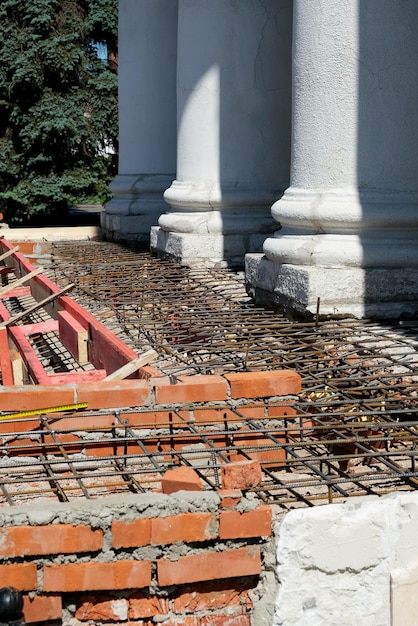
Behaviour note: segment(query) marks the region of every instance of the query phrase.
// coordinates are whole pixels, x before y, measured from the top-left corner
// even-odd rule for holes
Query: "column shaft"
[[[322,315],[368,317],[395,317],[402,314],[413,315],[418,309],[418,245],[418,120],[417,95],[418,41],[416,35],[418,23],[418,4],[413,0],[399,3],[393,0],[321,0],[320,8],[309,0],[294,0],[293,112],[291,186],[272,208],[272,214],[282,228],[264,242],[264,257],[248,256],[247,261],[248,290],[260,301],[274,302],[307,315],[314,314],[319,304]]]
[[[115,196],[106,205],[101,224],[107,236],[117,239],[139,240],[148,241],[151,226],[156,224],[160,215],[166,210],[163,194],[175,177],[176,161],[176,68],[177,46],[177,0],[120,0],[119,5],[119,161],[118,174],[109,187]]]
[[[152,247],[160,254],[174,257],[188,264],[225,262],[232,264],[243,264],[244,252],[259,249],[267,233],[273,233],[276,227],[270,211],[271,203],[281,195],[288,184],[290,168],[291,40],[291,2],[287,0],[179,0],[178,72],[177,85],[178,119],[177,177],[164,196],[170,207],[159,220],[159,228],[152,231]]]

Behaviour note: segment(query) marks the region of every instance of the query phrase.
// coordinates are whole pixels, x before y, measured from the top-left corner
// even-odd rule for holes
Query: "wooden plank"
[[[42,267],[33,271],[19,279],[5,286],[0,289],[0,296],[1,296],[9,291],[14,288],[27,282],[32,278],[43,271]]]
[[[12,373],[13,377],[14,385],[19,386],[24,385],[27,379],[28,372],[20,355],[17,351],[11,351],[11,357]]]
[[[89,343],[88,350],[89,362],[97,369],[104,369],[109,373],[113,372],[138,357],[137,353],[101,323],[89,312],[84,309],[70,297],[64,296],[60,301],[60,308],[64,309],[74,317],[89,333]]]
[[[41,385],[50,384],[48,374],[42,365],[33,347],[23,333],[20,326],[15,326],[9,329],[10,336],[15,346],[32,381],[36,384]],[[15,384],[20,384],[15,381]]]
[[[20,321],[28,316],[33,312],[42,308],[47,304],[53,301],[63,295],[69,291],[74,288],[75,284],[73,283],[52,294],[40,302],[37,303],[26,310],[0,323],[0,327],[7,327],[14,324],[18,321]]]
[[[88,371],[74,371],[50,374],[49,376],[50,380],[50,384],[57,385],[73,384],[93,382],[101,381],[105,379],[106,374],[106,370],[90,370]]]
[[[14,381],[12,365],[8,341],[8,334],[6,328],[0,328],[0,365],[2,376],[2,386],[14,385]]]
[[[0,255],[0,261],[2,261],[10,256],[16,252],[20,251],[19,250],[19,246],[17,246]]]
[[[21,286],[14,289],[14,288],[9,292],[8,292],[2,296],[0,296],[0,300],[26,296],[31,295],[31,290],[29,286]]]
[[[88,332],[71,314],[66,311],[58,311],[58,317],[59,337],[64,346],[65,346],[80,365],[84,365],[89,362],[88,347]]]
[[[114,372],[107,376],[104,380],[106,381],[117,380],[121,380],[127,377],[137,371],[141,367],[147,365],[153,361],[157,358],[158,354],[155,350],[151,349],[142,355],[130,362],[126,364]]]
[[[27,324],[19,326],[19,327],[24,335],[27,336],[35,334],[49,333],[58,331],[58,320],[49,320],[47,321],[39,322],[31,324]]]

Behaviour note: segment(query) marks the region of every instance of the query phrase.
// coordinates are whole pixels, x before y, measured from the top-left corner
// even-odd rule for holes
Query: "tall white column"
[[[293,118],[291,185],[282,198],[272,206],[272,214],[282,228],[264,242],[264,256],[249,255],[246,260],[248,290],[260,302],[277,303],[303,314],[313,315],[319,305],[319,314],[336,316],[377,317],[394,317],[413,314],[418,311],[418,110],[418,3],[413,0],[325,0],[294,0]]]
[[[159,216],[167,209],[162,194],[175,178],[176,160],[176,68],[177,46],[177,0],[119,0],[119,161],[118,174],[110,186],[114,198],[107,204],[101,220],[106,236],[119,240],[130,240],[149,241],[151,226],[157,224]]]
[[[272,202],[281,196],[289,181],[290,165],[291,45],[291,0],[179,0],[178,63],[177,93],[178,113],[177,177],[164,196],[170,208],[159,220],[159,229],[152,229],[151,246],[158,254],[170,256],[190,265],[216,263],[243,264],[245,251],[260,250],[267,233],[273,233],[276,227],[270,209]]]

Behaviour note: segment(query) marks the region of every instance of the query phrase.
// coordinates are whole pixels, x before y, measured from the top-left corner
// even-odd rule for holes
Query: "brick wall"
[[[26,505],[0,511],[0,577],[2,584],[15,586],[24,593],[24,612],[27,624],[46,621],[75,625],[110,624],[150,625],[157,622],[169,626],[250,626],[255,601],[263,595],[262,589],[265,572],[272,555],[265,557],[271,549],[272,509],[237,490],[220,492],[180,492],[171,495],[151,494],[112,497],[91,501],[75,501],[70,504],[50,503],[38,508]]]
[[[244,490],[261,481],[260,460],[268,462],[271,451],[254,451],[250,459],[237,455],[222,467],[222,489],[210,491],[182,491],[182,479],[167,472],[162,481],[162,492],[88,500],[75,499],[67,504],[37,500],[31,505],[0,508],[0,578],[3,586],[14,585],[25,594],[25,619],[30,624],[46,622],[71,626],[114,625],[144,626],[159,623],[169,626],[262,626],[271,624],[276,584],[274,576],[275,560],[271,535],[272,509]],[[55,441],[43,438],[44,452],[58,454],[57,440],[74,443],[72,451],[96,456],[119,453],[114,441],[92,444],[76,427],[79,419],[84,427],[111,429],[115,415],[107,410],[116,407],[129,426],[148,429],[157,436],[159,428],[185,428],[185,422],[192,421],[203,430],[222,414],[228,420],[229,405],[237,405],[243,419],[233,436],[244,445],[262,443],[263,435],[248,431],[244,418],[277,420],[277,436],[281,438],[282,416],[297,421],[290,396],[299,394],[301,385],[300,376],[289,370],[180,377],[175,381],[163,376],[140,380],[57,386],[8,387],[0,389],[0,401],[4,411],[22,411],[87,401],[90,409],[100,410],[97,414],[82,413],[74,418],[54,416]],[[40,423],[34,418],[28,422],[4,421],[1,428],[4,433],[36,429]],[[9,458],[25,453],[24,439],[19,439],[20,451],[13,438],[1,441]],[[213,434],[214,445],[226,445],[221,433],[218,441]],[[152,452],[152,440],[147,439],[148,449]],[[194,489],[189,481],[185,489]],[[142,407],[136,413],[131,407]],[[188,437],[187,446],[194,442]]]
[[[243,399],[278,398],[289,395],[298,395],[301,390],[301,376],[292,370],[272,370],[266,371],[233,373],[222,375],[204,375],[180,376],[174,382],[167,376],[160,376],[139,380],[103,381],[84,383],[74,383],[66,385],[32,385],[0,387],[1,411],[22,411],[84,402],[88,402],[88,408],[94,410],[106,408],[137,407],[141,406],[158,407],[195,403],[220,402]]]

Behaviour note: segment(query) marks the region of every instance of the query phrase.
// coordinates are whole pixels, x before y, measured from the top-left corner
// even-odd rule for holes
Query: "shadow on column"
[[[365,316],[370,317],[416,317],[418,310],[418,127],[418,3],[414,0],[359,0],[359,53],[358,166],[357,171],[359,195],[363,214],[363,225],[360,233],[363,255],[365,303]]]
[[[177,89],[178,119],[178,152],[176,181],[166,193],[166,200],[172,205],[158,223],[166,232],[195,233],[200,237],[196,255],[203,251],[200,246],[214,246],[214,251],[204,251],[202,255],[223,259],[229,265],[243,264],[245,252],[260,251],[265,238],[279,227],[271,216],[271,206],[289,184],[290,166],[291,52],[292,0],[248,0],[241,2],[234,0],[200,0],[180,7]]]
[[[279,199],[289,185],[290,175],[291,129],[291,67],[293,2],[289,0],[270,0],[263,2],[257,1],[238,3],[240,7],[240,19],[235,19],[231,9],[230,24],[225,28],[224,43],[225,48],[224,59],[229,56],[235,62],[230,66],[224,63],[220,73],[220,146],[219,177],[223,194],[227,198],[232,197],[232,206],[222,210],[224,234],[239,234],[243,241],[243,252],[261,252],[265,238],[278,230],[279,226],[271,215],[271,205]],[[225,248],[226,259],[234,251]]]

